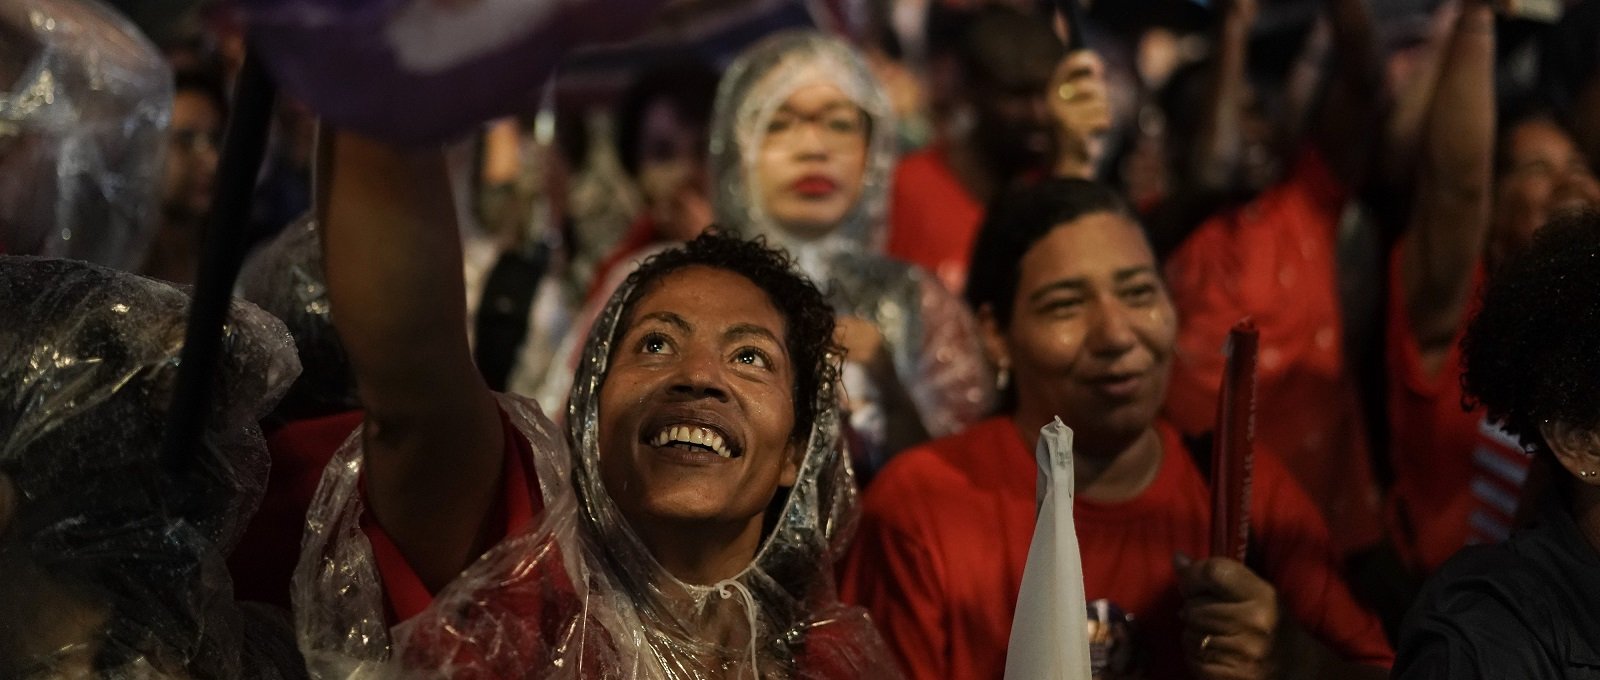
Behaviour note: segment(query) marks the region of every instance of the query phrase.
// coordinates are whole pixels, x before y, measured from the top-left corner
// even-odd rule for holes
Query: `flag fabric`
[[[1087,607],[1081,558],[1073,516],[1074,476],[1072,453],[1073,432],[1059,418],[1042,428],[1036,449],[1036,459],[1039,470],[1037,491],[1038,513],[1013,619],[1004,677],[1008,680],[1092,680],[1087,630]]]

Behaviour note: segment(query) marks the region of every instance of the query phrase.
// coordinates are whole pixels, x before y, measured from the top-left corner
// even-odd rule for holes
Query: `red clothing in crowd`
[[[1485,420],[1484,408],[1466,409],[1461,381],[1461,342],[1476,306],[1463,316],[1444,358],[1433,372],[1425,368],[1404,301],[1401,273],[1401,252],[1397,249],[1390,264],[1390,295],[1386,348],[1388,368],[1388,408],[1390,423],[1390,449],[1395,478],[1387,509],[1391,529],[1403,556],[1412,567],[1430,574],[1468,543],[1495,543],[1508,537],[1530,458],[1513,438]],[[1485,275],[1481,265],[1474,275],[1475,287],[1481,286]]]
[[[892,257],[918,265],[937,276],[947,289],[958,294],[964,289],[970,254],[984,215],[984,208],[954,174],[946,147],[937,145],[903,157],[896,169],[891,186],[890,209],[890,230],[886,252]]]
[[[469,608],[446,625],[408,630],[406,666],[418,668],[467,668],[471,673],[451,676],[477,679],[524,678],[550,662],[542,653],[565,644],[580,644],[590,667],[603,668],[614,647],[601,625],[584,626],[585,640],[561,640],[585,608],[557,553],[536,561],[545,574],[517,574],[518,587],[509,591],[488,583],[482,597],[498,597],[496,611],[515,611],[516,626],[507,626],[505,620],[479,620]],[[257,542],[241,544],[251,548],[252,560],[276,552],[281,559],[246,563],[235,559],[236,577],[274,588],[273,595],[287,596],[288,580],[297,559],[307,509],[325,466],[362,421],[363,412],[354,411],[334,416],[291,423],[273,433],[268,442],[274,458],[274,480],[284,476],[285,482],[270,488],[262,509],[268,512],[265,522],[260,514],[251,524]],[[530,528],[545,513],[533,456],[566,454],[535,451],[502,411],[505,445],[502,487],[491,512],[499,516],[491,540],[495,543]],[[369,542],[384,590],[386,614],[392,627],[419,615],[433,603],[436,593],[427,588],[369,510],[362,518],[362,530]],[[845,628],[817,628],[808,638],[798,665],[811,678],[854,679],[848,656],[834,651],[834,647],[850,647]],[[560,546],[553,543],[536,549],[560,552]],[[293,524],[292,542],[285,527]],[[288,571],[277,568],[284,561]]]
[[[271,456],[271,466],[265,494],[229,561],[237,599],[265,603],[290,609],[289,589],[291,577],[297,562],[308,509],[326,466],[338,449],[362,421],[363,411],[355,410],[332,415],[291,422],[267,433],[267,446]]]
[[[889,463],[867,492],[855,546],[843,564],[841,587],[844,600],[866,606],[913,679],[992,679],[1002,676],[1012,619],[1035,520],[1036,464],[1011,420],[1001,417],[984,421],[961,433],[905,452]],[[1209,544],[1210,496],[1207,484],[1174,429],[1162,424],[1163,458],[1155,480],[1133,500],[1111,503],[1076,499],[1074,510],[1088,600],[1107,599],[1135,617],[1146,678],[1190,678],[1180,646],[1179,598],[1173,555],[1206,556]],[[1258,454],[1254,470],[1252,533],[1266,572],[1288,612],[1312,634],[1349,660],[1386,666],[1393,660],[1377,619],[1357,605],[1339,575],[1324,523],[1308,499],[1273,456]]]
[[[1336,271],[1336,233],[1348,193],[1313,149],[1303,152],[1286,179],[1246,205],[1208,219],[1172,255],[1165,267],[1179,319],[1178,350],[1166,402],[1166,417],[1186,435],[1213,430],[1228,331],[1243,318],[1250,317],[1260,331],[1256,433],[1261,446],[1277,453],[1322,512],[1340,554],[1377,544],[1381,537],[1381,508],[1356,387],[1343,356],[1343,332]]]

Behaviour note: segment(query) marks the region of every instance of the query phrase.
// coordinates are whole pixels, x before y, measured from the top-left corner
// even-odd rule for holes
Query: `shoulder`
[[[1430,580],[1406,618],[1402,631],[1394,677],[1409,678],[1460,677],[1526,677],[1550,666],[1546,658],[1558,643],[1554,638],[1560,604],[1553,602],[1546,585],[1549,575],[1508,545],[1470,547],[1457,554]]]
[[[946,507],[959,504],[958,499],[978,492],[972,469],[973,461],[985,458],[987,453],[976,450],[989,446],[987,441],[996,422],[1004,424],[1003,419],[989,419],[959,433],[922,444],[896,455],[874,479],[865,494],[863,513],[884,516],[919,514],[935,506]],[[929,503],[927,508],[920,507],[927,499],[938,499],[939,503]]]

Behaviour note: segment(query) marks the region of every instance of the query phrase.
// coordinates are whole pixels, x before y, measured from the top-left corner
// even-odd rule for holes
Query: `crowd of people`
[[[32,36],[0,65],[0,677],[1002,678],[1041,493],[1033,450],[1056,418],[1072,430],[1073,503],[1094,678],[1580,678],[1600,667],[1600,70],[1600,0],[1567,0],[1551,15],[1477,0],[1152,3],[1147,15],[1094,3],[1072,28],[1053,2],[875,0],[806,4],[805,22],[738,41],[684,42],[629,64],[629,82],[595,87],[580,65],[556,70],[533,105],[446,144],[418,143],[428,108],[449,108],[450,79],[434,79],[400,139],[322,120],[331,89],[279,98],[244,234],[252,246],[229,309],[197,459],[178,466],[161,452],[223,146],[248,41],[238,14],[207,4],[183,30],[143,30],[94,0],[40,0],[32,10],[0,7],[0,35]],[[1212,454],[1232,328],[1245,319],[1258,331],[1249,543],[1243,560],[1212,554]],[[726,9],[689,0],[663,10],[678,23]],[[604,3],[576,3],[555,22],[605,14]]]

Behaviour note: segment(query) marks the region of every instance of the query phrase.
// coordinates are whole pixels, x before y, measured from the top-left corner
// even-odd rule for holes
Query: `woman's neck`
[[[1074,494],[1084,499],[1105,502],[1117,502],[1129,500],[1144,492],[1157,477],[1164,454],[1161,436],[1153,425],[1137,433],[1119,437],[1091,437],[1082,432],[1073,432]],[[1012,420],[1030,450],[1036,450],[1041,426],[1049,420],[1040,421],[1034,416],[1028,416],[1019,411]]]
[[[734,577],[744,570],[754,558],[760,544],[763,515],[757,515],[744,523],[718,523],[647,518],[630,523],[656,561],[669,573],[683,583],[706,586]]]

